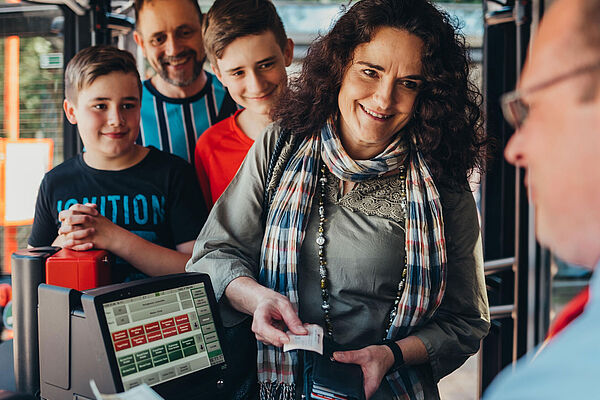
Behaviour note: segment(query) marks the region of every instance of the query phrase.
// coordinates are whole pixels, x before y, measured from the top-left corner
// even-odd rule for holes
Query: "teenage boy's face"
[[[202,39],[201,26],[201,18],[190,0],[155,0],[145,4],[138,14],[137,29],[134,33],[135,42],[142,48],[144,55],[159,77],[170,84],[179,87],[185,87],[193,84],[202,72],[202,64],[205,56]]]
[[[113,72],[107,75],[99,76],[88,86],[79,91],[76,104],[65,99],[64,106],[67,119],[73,124],[77,124],[81,138],[87,152],[95,158],[110,160],[128,156],[135,149],[135,141],[139,133],[140,117],[140,93],[136,75],[132,73]]]
[[[293,55],[293,43],[289,38],[283,51],[277,43],[274,35],[270,30],[260,34],[241,37],[235,40],[226,47],[221,58],[217,60],[217,65],[212,67],[219,80],[228,88],[230,94],[235,101],[249,111],[259,114],[268,115],[279,96],[287,84],[287,76],[285,67],[290,66]]]

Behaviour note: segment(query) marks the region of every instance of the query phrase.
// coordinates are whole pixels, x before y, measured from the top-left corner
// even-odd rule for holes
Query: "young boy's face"
[[[67,118],[72,124],[76,124],[87,153],[95,158],[100,158],[104,160],[114,160],[126,157],[135,149],[135,141],[139,133],[140,117],[140,93],[136,74],[131,73],[113,72],[112,73],[98,77],[89,85],[78,92],[76,105],[65,99],[64,107]]]
[[[251,35],[238,38],[226,47],[221,58],[217,60],[217,65],[212,67],[219,79],[228,89],[233,99],[247,110],[257,114],[268,115],[279,96],[287,84],[287,76],[285,67],[290,66],[293,55],[293,42],[288,39],[286,47],[282,50],[276,41],[274,34],[270,31],[255,35]]]

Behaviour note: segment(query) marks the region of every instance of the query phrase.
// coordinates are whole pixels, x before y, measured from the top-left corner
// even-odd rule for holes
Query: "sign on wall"
[[[44,175],[52,167],[53,149],[53,139],[0,139],[0,225],[9,226],[29,225],[33,222],[35,207],[39,186]]]

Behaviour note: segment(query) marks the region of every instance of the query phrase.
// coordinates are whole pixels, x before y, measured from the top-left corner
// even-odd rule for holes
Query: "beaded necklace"
[[[326,172],[326,168],[323,163],[320,168],[319,181],[319,186],[320,190],[319,197],[319,218],[318,235],[316,241],[318,246],[320,284],[322,299],[322,303],[321,307],[324,313],[326,335],[333,340],[333,328],[330,315],[331,305],[329,302],[329,285],[327,263],[325,253],[325,245],[327,241],[325,235],[325,228],[324,224],[326,220],[325,211],[326,187],[327,181]],[[397,310],[406,280],[407,268],[406,247],[403,272],[397,290],[397,295],[389,313],[389,318],[383,339],[386,339],[389,331],[397,314]],[[401,207],[406,221],[407,216],[406,187],[406,180],[405,165],[400,166],[401,196]]]

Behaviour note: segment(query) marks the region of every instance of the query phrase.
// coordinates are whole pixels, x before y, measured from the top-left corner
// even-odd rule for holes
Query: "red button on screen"
[[[138,346],[147,343],[146,337],[144,336],[139,336],[131,339],[133,347],[134,346]]]
[[[143,334],[144,332],[143,327],[141,326],[136,326],[138,327],[131,328],[129,329],[129,333],[131,337],[139,336]]]
[[[191,326],[188,322],[187,324],[179,325],[178,327],[178,331],[180,334],[183,333],[191,331]]]
[[[163,337],[165,337],[165,338],[177,335],[177,330],[175,327],[171,327],[173,328],[163,329]]]
[[[122,340],[124,341],[119,341],[114,343],[115,349],[117,352],[122,350],[127,349],[131,347],[129,340]]]
[[[188,323],[189,321],[188,315],[187,314],[183,314],[185,315],[182,315],[175,317],[175,321],[177,325],[183,324],[184,323]]]
[[[158,332],[153,332],[148,334],[147,336],[148,342],[150,342],[162,339],[162,335],[160,331]]]
[[[160,327],[158,322],[154,322],[144,325],[144,326],[146,333],[152,332],[160,330]]]
[[[121,331],[112,333],[112,337],[114,342],[120,341],[128,338],[128,335],[126,330]]]
[[[169,328],[175,326],[175,324],[173,320],[173,318],[168,318],[170,319],[167,319],[160,321],[160,324],[163,330],[166,328]]]

